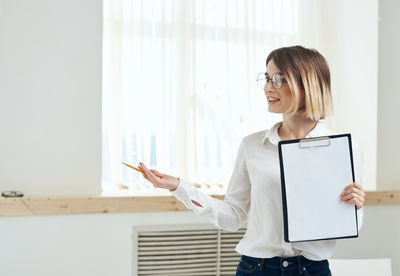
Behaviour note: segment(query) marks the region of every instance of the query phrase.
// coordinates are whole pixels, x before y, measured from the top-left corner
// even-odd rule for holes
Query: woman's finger
[[[360,194],[360,195],[365,197],[366,194],[365,193],[363,187],[356,182],[354,182],[353,188],[357,189],[357,193]]]
[[[345,191],[341,193],[341,197],[346,197],[350,195],[355,194],[359,195],[361,197],[365,197],[365,193],[364,192],[360,190],[355,188],[350,188],[352,189],[345,190]]]
[[[157,186],[160,184],[159,181],[155,175],[141,162],[140,163],[140,168],[143,170],[147,177],[146,179],[150,181],[152,183]]]
[[[138,167],[143,170],[146,174],[147,176],[150,172],[151,173],[149,169],[146,167],[144,163],[140,162]]]
[[[156,176],[162,178],[163,176],[164,175],[155,170],[151,169],[150,171]]]
[[[141,161],[139,164],[139,168],[143,170],[145,178],[149,181],[157,188],[161,188],[173,190],[176,189],[179,184],[180,179],[169,175],[163,174],[157,171],[158,170],[148,169]]]
[[[347,186],[341,194],[341,196],[346,196],[350,194],[355,193],[363,197],[365,197],[365,194],[361,187],[359,185],[358,187],[353,185],[349,185],[351,186]],[[357,188],[360,187],[361,189]]]
[[[344,190],[341,195],[347,195],[352,193],[356,193],[363,197],[367,196],[366,195],[362,187],[357,183],[355,182],[345,187]]]
[[[348,203],[352,203],[356,205],[357,209],[357,210],[363,207],[365,200],[364,196],[360,195],[357,193],[353,192],[353,193],[346,195],[342,195],[345,193],[342,193],[341,200],[346,202]]]
[[[345,201],[351,200],[351,199],[355,198],[361,202],[364,202],[365,201],[364,197],[363,197],[356,193],[352,193],[350,194],[349,194],[345,196],[342,197],[342,200]]]
[[[363,203],[361,202],[356,198],[353,198],[345,202],[350,203],[352,203],[356,205],[357,209],[357,210],[363,207]]]

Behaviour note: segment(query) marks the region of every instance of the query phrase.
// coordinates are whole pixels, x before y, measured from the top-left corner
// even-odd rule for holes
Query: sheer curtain
[[[265,72],[265,59],[269,52],[278,47],[296,44],[300,42],[301,17],[312,23],[299,5],[299,1],[291,0],[253,0],[218,1],[214,0],[104,0],[103,79],[103,186],[105,190],[118,186],[138,190],[147,190],[151,187],[140,174],[121,166],[121,160],[136,165],[140,161],[162,172],[178,176],[197,186],[223,192],[231,175],[236,154],[241,139],[249,133],[268,128],[282,118],[267,112],[267,105],[263,91],[258,88],[255,80],[258,72]]]

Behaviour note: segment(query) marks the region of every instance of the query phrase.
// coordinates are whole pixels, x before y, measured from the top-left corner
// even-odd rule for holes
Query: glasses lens
[[[283,78],[281,74],[279,73],[275,73],[272,75],[272,79],[273,85],[275,88],[280,89],[282,86],[283,82]]]
[[[259,88],[264,89],[265,84],[266,80],[266,78],[265,73],[259,73],[257,77],[257,81]]]

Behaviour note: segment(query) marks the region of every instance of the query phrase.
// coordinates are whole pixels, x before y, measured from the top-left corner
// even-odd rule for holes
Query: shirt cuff
[[[206,214],[209,210],[207,210],[211,208],[207,208],[207,203],[204,197],[203,196],[201,200],[199,194],[202,192],[198,191],[193,187],[189,184],[184,181],[180,180],[180,182],[178,186],[174,191],[170,191],[173,196],[174,196],[183,203],[188,209],[192,209],[196,214],[202,215]],[[193,200],[197,202],[202,205],[202,207],[198,206],[191,201]]]
[[[170,191],[172,195],[173,195],[179,199],[180,198],[184,197],[186,193],[185,192],[185,187],[183,187],[189,185],[183,181],[180,178],[179,183],[176,189],[172,191]],[[186,188],[187,190],[187,187]]]

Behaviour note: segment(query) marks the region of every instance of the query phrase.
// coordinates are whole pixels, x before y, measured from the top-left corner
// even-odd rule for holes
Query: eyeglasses
[[[259,73],[257,77],[257,81],[258,85],[261,89],[264,89],[265,85],[270,81],[272,80],[272,82],[273,86],[277,89],[280,89],[282,86],[284,81],[286,81],[285,78],[283,78],[281,73],[277,72],[273,74],[271,78],[266,75],[266,73]]]

